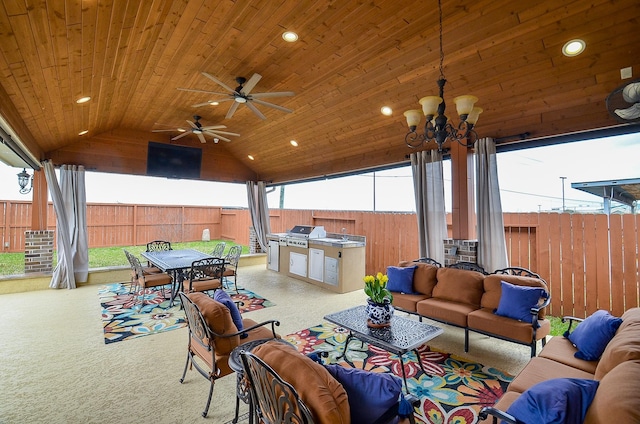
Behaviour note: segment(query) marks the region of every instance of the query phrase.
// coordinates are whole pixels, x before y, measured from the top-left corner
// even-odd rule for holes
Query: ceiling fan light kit
[[[635,123],[640,122],[640,79],[637,79],[620,86],[613,90],[606,98],[606,104],[609,114],[621,122],[630,123]]]
[[[457,127],[453,126],[445,114],[446,106],[444,99],[444,88],[446,81],[443,70],[443,64],[444,58],[442,38],[442,9],[441,0],[438,1],[439,21],[440,77],[437,82],[439,89],[439,95],[422,97],[419,102],[422,107],[422,112],[426,118],[423,134],[418,134],[417,129],[421,119],[421,111],[416,109],[403,112],[410,130],[405,137],[405,142],[409,147],[417,148],[431,141],[435,141],[439,151],[443,151],[443,144],[448,140],[456,141],[466,147],[472,147],[478,136],[474,129],[479,116],[483,109],[474,105],[479,99],[472,95],[464,95],[455,97],[453,101],[456,105],[457,112],[460,118],[460,122]]]

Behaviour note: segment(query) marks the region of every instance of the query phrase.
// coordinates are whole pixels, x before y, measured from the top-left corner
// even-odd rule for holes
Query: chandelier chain
[[[441,0],[438,0],[439,20],[439,31],[440,63],[439,62],[440,77],[441,79],[445,79],[443,71],[444,52],[443,51],[443,34],[442,13],[442,9]]]

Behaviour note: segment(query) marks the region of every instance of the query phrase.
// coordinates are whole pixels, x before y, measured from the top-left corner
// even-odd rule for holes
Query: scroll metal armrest
[[[539,304],[531,308],[530,311],[532,315],[532,325],[534,325],[534,328],[537,328],[537,324],[539,312],[550,304],[551,298],[550,294],[547,294],[547,296],[542,303]]]
[[[579,323],[583,321],[585,319],[572,316],[565,316],[560,320],[564,323],[569,322],[568,329],[567,327],[567,332],[571,333],[571,329],[574,323]]]
[[[270,325],[274,337],[276,337],[275,326],[280,326],[280,322],[276,320],[269,320],[257,324],[250,327],[244,328],[243,330],[232,333],[221,335],[216,333],[212,331],[212,334],[216,337],[227,338],[242,335],[251,331],[255,329],[266,325]]]
[[[499,418],[502,422],[510,424],[523,424],[522,421],[518,420],[511,415],[505,412],[493,407],[483,407],[480,412],[478,416],[480,420],[486,420],[490,414],[494,417],[493,422],[496,423]]]

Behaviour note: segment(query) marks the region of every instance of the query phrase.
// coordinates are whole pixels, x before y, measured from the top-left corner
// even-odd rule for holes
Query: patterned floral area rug
[[[410,392],[420,398],[420,405],[415,412],[416,422],[439,424],[469,424],[478,422],[478,413],[483,406],[491,406],[500,398],[513,377],[498,369],[489,367],[446,353],[432,349],[425,344],[418,349],[423,367],[429,375],[423,372],[413,351],[404,355],[404,366]],[[345,357],[338,359],[344,352],[344,345],[349,331],[329,323],[320,325],[296,332],[285,337],[288,341],[296,346],[300,352],[307,354],[313,352],[326,352],[329,356],[324,359],[325,363],[338,363],[344,366],[370,370],[374,372],[391,372],[400,377],[402,373],[398,356],[356,339],[351,340]]]
[[[105,344],[129,340],[146,335],[159,333],[184,327],[187,325],[184,313],[179,302],[174,302],[174,306],[169,306],[170,300],[170,294],[169,290],[162,291],[158,288],[149,288],[138,292],[135,296],[129,293],[130,284],[114,283],[99,288],[98,294],[102,308],[102,318]],[[240,288],[238,294],[232,289],[226,290],[234,301],[241,301],[240,312],[243,313],[268,307],[275,306],[272,302],[248,290]],[[140,307],[140,298],[144,296],[144,306]]]

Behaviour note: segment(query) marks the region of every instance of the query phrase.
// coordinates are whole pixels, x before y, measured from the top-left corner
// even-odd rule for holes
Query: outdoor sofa
[[[430,262],[404,261],[387,269],[389,279],[388,287],[393,293],[393,305],[395,309],[451,325],[463,328],[465,332],[464,348],[467,353],[469,349],[469,332],[472,331],[516,343],[530,346],[532,358],[536,355],[537,342],[541,339],[544,346],[551,327],[549,320],[545,318],[545,308],[551,301],[546,282],[536,274],[523,268],[509,268],[488,274],[478,267],[478,271],[451,267],[441,267],[437,262],[427,259],[421,259]]]
[[[498,418],[507,423],[517,422],[514,418],[519,415],[521,421],[550,422],[550,414],[558,422],[578,422],[587,424],[606,423],[625,424],[640,423],[640,331],[640,308],[636,307],[626,311],[620,318],[613,317],[601,309],[584,320],[571,317],[562,318],[570,321],[569,329],[565,335],[552,337],[536,358],[532,358],[529,362],[510,384],[502,397],[493,407],[486,407],[481,410],[480,418],[485,419],[490,415],[494,415],[494,423]],[[523,406],[526,413],[536,413],[535,418],[523,419]],[[571,334],[571,324],[575,321],[582,321]],[[582,384],[582,391],[575,388]],[[583,390],[588,385],[591,390]],[[514,403],[520,398],[519,404]],[[513,405],[513,411],[508,409]]]

